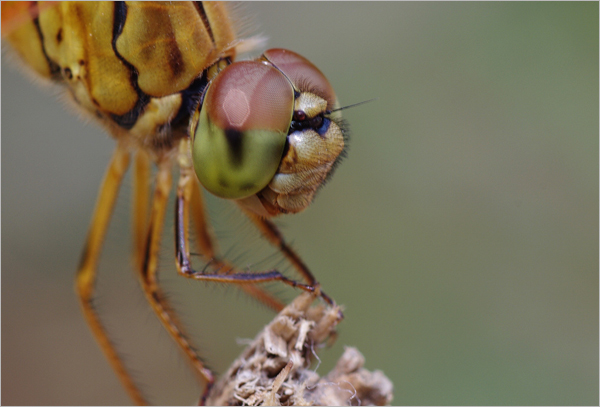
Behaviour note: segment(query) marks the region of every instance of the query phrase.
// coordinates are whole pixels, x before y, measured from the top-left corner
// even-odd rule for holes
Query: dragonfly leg
[[[280,250],[297,271],[304,279],[308,285],[315,287],[315,289],[319,290],[319,295],[328,303],[333,305],[334,301],[320,289],[320,285],[317,281],[312,273],[300,257],[284,240],[283,235],[275,224],[271,221],[254,214],[243,208],[242,209],[247,217],[251,220],[269,242]]]
[[[149,213],[151,169],[151,163],[148,154],[142,150],[138,150],[136,153],[133,167],[132,212],[133,247],[136,270],[141,270],[143,265],[145,250],[147,226]]]
[[[189,205],[192,188],[191,184],[196,181],[193,176],[191,166],[180,159],[180,175],[176,203],[175,218],[176,257],[178,272],[186,277],[198,280],[226,283],[240,284],[242,288],[256,288],[252,284],[276,281],[280,281],[293,287],[299,288],[305,291],[322,295],[318,285],[305,284],[297,282],[286,277],[277,270],[255,273],[240,272],[215,258],[211,260],[216,267],[217,273],[206,273],[205,270],[199,271],[193,270],[189,253],[188,236]],[[259,292],[248,291],[253,295],[259,296]],[[219,273],[219,270],[227,273]],[[331,301],[328,297],[324,299]]]
[[[196,234],[196,238],[199,249],[205,260],[210,261],[212,268],[216,270],[226,270],[233,273],[239,272],[235,266],[217,257],[214,240],[212,236],[204,207],[204,203],[199,184],[194,175],[188,170],[181,168],[177,198],[182,200],[183,220],[183,225],[186,242],[188,238],[187,228],[189,224],[187,220],[189,208],[191,208],[193,224]],[[278,312],[282,310],[284,306],[282,302],[266,291],[257,286],[247,284],[240,286],[240,288],[270,308]]]
[[[154,311],[166,329],[183,351],[195,369],[207,383],[204,394],[207,394],[214,382],[214,376],[212,372],[199,357],[184,331],[180,322],[159,286],[157,273],[158,267],[160,244],[164,222],[167,203],[172,184],[171,175],[171,162],[168,160],[163,163],[159,163],[157,172],[149,225],[147,231],[147,238],[142,261],[142,266],[139,270],[143,290]]]
[[[129,154],[123,147],[118,147],[114,153],[102,183],[81,259],[76,276],[76,289],[85,318],[101,348],[130,396],[136,404],[143,405],[147,403],[134,381],[127,371],[122,360],[110,339],[107,332],[94,308],[93,302],[98,260],[107,229],[122,180],[129,163]]]

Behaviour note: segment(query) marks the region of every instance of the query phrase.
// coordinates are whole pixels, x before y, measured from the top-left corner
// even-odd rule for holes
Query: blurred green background
[[[377,101],[344,112],[352,131],[349,156],[307,212],[280,220],[285,232],[331,296],[347,308],[335,347],[321,351],[323,375],[346,346],[355,346],[365,355],[368,369],[382,369],[395,384],[395,404],[524,404],[598,405],[598,106],[598,3],[339,3],[256,3],[244,5],[245,24],[270,37],[269,46],[290,48],[312,60],[330,79],[343,105],[378,97]],[[130,402],[90,334],[79,311],[72,281],[101,178],[114,144],[97,126],[84,124],[49,92],[40,91],[2,58],[2,404],[126,404]],[[102,265],[97,306],[140,382],[154,402],[168,404],[195,403],[200,392],[195,379],[145,304],[129,266],[129,197],[126,191],[119,205]],[[179,280],[175,274],[169,217],[165,239],[163,276],[169,293],[213,367],[222,372],[242,349],[235,339],[253,337],[273,315],[235,292]]]

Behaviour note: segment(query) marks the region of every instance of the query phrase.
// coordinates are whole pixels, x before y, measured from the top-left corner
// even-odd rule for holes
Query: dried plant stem
[[[316,349],[335,333],[335,327],[341,318],[340,308],[322,304],[311,306],[315,297],[305,293],[298,297],[275,317],[233,363],[228,371],[215,386],[207,401],[208,405],[362,405],[386,405],[392,401],[393,384],[381,371],[370,372],[363,368],[364,358],[355,348],[347,348],[333,370],[322,379],[314,370],[309,370],[312,358]]]

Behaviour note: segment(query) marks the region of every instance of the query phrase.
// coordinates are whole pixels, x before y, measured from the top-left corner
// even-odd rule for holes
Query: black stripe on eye
[[[225,129],[224,133],[229,146],[229,150],[231,159],[234,166],[239,166],[242,164],[243,154],[243,132],[235,129]]]

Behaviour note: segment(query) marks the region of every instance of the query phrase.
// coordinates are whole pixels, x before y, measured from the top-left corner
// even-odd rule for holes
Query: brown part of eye
[[[307,59],[296,53],[285,49],[269,49],[263,54],[263,58],[270,62],[284,73],[292,82],[296,87],[305,82],[315,89],[319,91],[317,96],[321,97],[327,101],[328,110],[335,106],[336,97],[332,87],[321,71]],[[298,89],[301,91],[307,91],[307,89]]]
[[[286,133],[289,127],[294,100],[293,89],[285,77],[275,67],[252,61],[243,61],[228,66],[217,77],[211,85],[205,98],[204,105],[211,120],[221,129],[234,129],[238,131],[257,130],[271,130]]]

